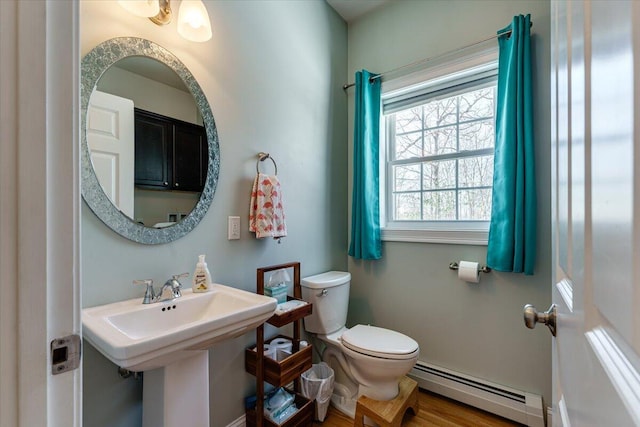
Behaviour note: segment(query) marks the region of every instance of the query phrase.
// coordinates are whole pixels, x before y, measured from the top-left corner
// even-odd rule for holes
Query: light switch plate
[[[228,219],[228,240],[236,240],[240,239],[240,217],[238,216],[229,216]]]

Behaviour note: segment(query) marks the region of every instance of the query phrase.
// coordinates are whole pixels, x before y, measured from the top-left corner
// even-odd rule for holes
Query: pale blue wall
[[[542,0],[481,0],[403,0],[393,2],[350,24],[348,30],[348,65],[350,82],[356,70],[365,68],[373,72],[384,72],[418,60],[454,50],[489,37],[511,22],[513,15],[532,13],[532,36],[538,200],[538,254],[535,275],[531,277],[495,272],[482,276],[480,285],[469,285],[458,280],[455,273],[448,269],[448,263],[461,259],[482,262],[486,259],[486,247],[434,244],[387,242],[383,244],[383,260],[375,262],[349,262],[349,269],[353,276],[349,323],[369,323],[402,331],[416,339],[421,347],[421,360],[519,389],[544,395],[545,404],[551,404],[551,336],[543,326],[533,331],[524,328],[522,317],[522,306],[531,302],[540,309],[547,309],[551,300],[550,183],[550,73],[549,2]],[[349,135],[352,135],[353,89],[349,89]]]
[[[302,275],[348,267],[353,276],[350,322],[369,322],[403,331],[419,341],[423,360],[523,390],[544,394],[547,403],[551,398],[550,335],[544,330],[528,331],[522,324],[522,305],[530,302],[543,309],[550,303],[550,154],[549,137],[549,5],[547,1],[449,1],[409,0],[395,1],[347,27],[323,1],[205,1],[213,24],[213,40],[204,44],[188,43],[177,36],[174,23],[164,28],[125,14],[111,2],[81,1],[81,54],[102,41],[116,36],[139,36],[155,41],[175,53],[196,76],[210,102],[217,123],[221,147],[221,175],[212,208],[193,233],[173,243],[159,246],[141,246],[113,234],[83,205],[82,234],[83,303],[86,307],[141,295],[130,283],[133,278],[152,277],[159,283],[174,273],[192,270],[198,253],[206,253],[214,280],[251,291],[255,286],[255,267],[296,260],[302,261]],[[446,267],[451,260],[485,260],[485,247],[402,243],[384,243],[384,260],[375,263],[347,262],[347,190],[353,90],[349,91],[349,119],[347,127],[347,102],[340,85],[353,79],[354,70],[364,68],[381,72],[485,38],[506,25],[514,14],[531,12],[534,28],[537,154],[539,185],[539,256],[535,277],[495,273],[483,277],[480,286],[463,285]],[[257,151],[270,151],[278,162],[284,189],[290,235],[280,246],[271,241],[258,242],[249,235],[243,220],[241,241],[226,240],[227,215],[246,216]],[[88,346],[84,357],[84,425],[133,427],[140,424],[140,383],[116,377],[116,367]],[[255,340],[251,333],[218,346],[211,349],[211,426],[224,426],[243,414],[242,398],[253,391],[253,378],[244,372],[244,348]]]
[[[341,88],[347,70],[347,28],[341,18],[323,1],[205,1],[214,28],[212,41],[203,44],[187,42],[178,36],[174,23],[159,28],[147,20],[129,15],[114,2],[81,1],[81,55],[102,41],[119,36],[136,36],[149,39],[172,51],[194,73],[211,105],[220,138],[221,168],[217,191],[209,212],[193,232],[171,244],[146,246],[131,242],[111,232],[83,204],[82,221],[82,299],[85,307],[141,296],[144,292],[130,283],[135,278],[152,278],[159,284],[174,274],[193,270],[198,254],[205,253],[214,281],[254,292],[257,267],[299,260],[303,276],[333,269],[346,269],[347,209],[347,121],[346,98]],[[117,376],[116,367],[87,344],[84,356],[84,426],[135,427],[141,423],[141,384],[132,379],[122,380]],[[243,398],[254,391],[254,379],[244,371],[244,348],[256,341],[252,333],[212,347],[210,352],[211,426],[225,426],[244,413]],[[289,235],[280,245],[272,240],[257,241],[247,231],[249,197],[256,164],[256,154],[261,151],[270,152],[277,161],[284,194]],[[227,218],[230,214],[242,216],[242,238],[238,241],[227,241]]]

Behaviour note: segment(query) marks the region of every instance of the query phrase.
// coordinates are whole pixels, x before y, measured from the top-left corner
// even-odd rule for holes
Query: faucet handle
[[[181,274],[175,275],[172,276],[173,280],[176,280],[181,287],[183,285],[178,280],[189,276],[189,273],[187,272]]]
[[[145,294],[143,300],[143,304],[149,304],[153,302],[155,298],[155,292],[153,286],[153,279],[138,279],[133,281],[133,284],[138,285],[146,285]]]
[[[182,284],[180,283],[179,279],[189,276],[189,273],[181,273],[183,274],[173,275],[172,278],[169,282],[171,283],[171,288],[173,295],[174,299],[182,296],[180,289],[182,288]]]

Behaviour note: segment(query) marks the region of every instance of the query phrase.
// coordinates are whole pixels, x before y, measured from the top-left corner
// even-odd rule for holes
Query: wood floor
[[[427,391],[420,390],[419,397],[420,411],[414,416],[410,410],[405,414],[402,425],[404,427],[513,427],[522,425],[511,421]],[[331,406],[323,423],[316,422],[313,426],[332,427],[353,427],[353,421]]]

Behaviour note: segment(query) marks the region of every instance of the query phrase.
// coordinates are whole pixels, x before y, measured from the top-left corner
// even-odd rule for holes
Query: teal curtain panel
[[[349,255],[356,259],[367,259],[371,260],[380,259],[382,255],[380,232],[379,189],[379,147],[381,103],[381,83],[380,78],[370,79],[376,75],[364,70],[356,72],[355,81],[355,103],[352,204],[351,232]]]
[[[536,252],[536,196],[533,119],[532,79],[531,72],[530,15],[524,16],[514,16],[512,23],[497,33],[512,32],[498,37],[499,57],[496,120],[496,131],[492,207],[487,252],[487,265],[499,271],[533,274]]]

